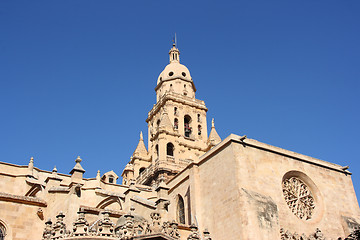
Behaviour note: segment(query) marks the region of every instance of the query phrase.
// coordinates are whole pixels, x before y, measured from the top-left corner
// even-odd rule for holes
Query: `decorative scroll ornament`
[[[291,178],[284,180],[282,184],[284,197],[287,204],[290,209],[295,215],[301,219],[307,220],[311,219],[314,211],[315,207],[314,199],[310,190],[308,186],[304,182],[299,179],[295,177],[291,177]]]

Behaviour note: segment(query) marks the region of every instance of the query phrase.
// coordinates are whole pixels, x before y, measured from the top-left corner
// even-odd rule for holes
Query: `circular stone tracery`
[[[290,177],[292,178],[285,179],[282,184],[283,192],[285,200],[287,204],[290,209],[295,215],[301,219],[307,220],[311,219],[314,211],[315,207],[314,199],[310,190],[308,186],[301,180],[295,177]]]

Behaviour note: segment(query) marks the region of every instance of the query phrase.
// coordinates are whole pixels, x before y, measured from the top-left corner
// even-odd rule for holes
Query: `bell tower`
[[[196,99],[195,95],[196,89],[192,78],[189,69],[180,63],[180,53],[175,42],[169,52],[169,63],[159,75],[155,89],[156,95],[156,103],[149,112],[146,121],[148,125],[148,153],[143,149],[142,165],[143,169],[140,174],[135,174],[136,182],[140,184],[150,185],[157,181],[161,176],[168,180],[187,166],[193,162],[197,162],[200,156],[207,152],[217,141],[209,141],[207,130],[207,123],[206,114],[208,109],[205,105],[204,101]],[[134,164],[134,169],[138,168],[135,160],[138,158],[134,154],[130,163]],[[218,136],[215,130],[212,130],[212,139],[214,139],[214,132]]]

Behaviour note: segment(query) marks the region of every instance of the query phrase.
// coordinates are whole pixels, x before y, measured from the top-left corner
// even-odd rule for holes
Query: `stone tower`
[[[210,135],[211,139],[208,139],[207,128],[207,121],[206,117],[207,109],[204,102],[195,98],[196,88],[188,68],[180,63],[180,52],[174,43],[169,52],[170,63],[165,68],[159,75],[155,89],[156,93],[156,103],[149,112],[146,121],[148,124],[148,145],[149,151],[146,150],[142,135],[141,135],[139,143],[131,158],[130,165],[123,171],[123,177],[125,182],[129,182],[130,175],[140,184],[150,185],[158,180],[159,176],[163,176],[167,180],[183,169],[192,162],[197,162],[200,156],[207,152],[210,148],[221,141],[221,140],[212,124],[212,130]]]

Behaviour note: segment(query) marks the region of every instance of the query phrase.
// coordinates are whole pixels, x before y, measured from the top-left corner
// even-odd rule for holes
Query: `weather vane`
[[[176,48],[177,46],[177,41],[176,37],[176,33],[175,31],[175,35],[173,39],[173,44]]]

